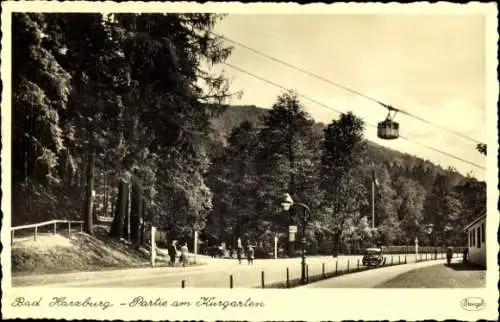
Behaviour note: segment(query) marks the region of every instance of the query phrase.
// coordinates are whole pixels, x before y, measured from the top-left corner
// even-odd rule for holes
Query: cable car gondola
[[[397,113],[396,109],[388,105],[383,104],[388,110],[387,118],[383,121],[378,123],[377,130],[377,134],[379,138],[386,140],[391,140],[399,138],[399,123],[392,121]],[[395,112],[391,117],[391,112]]]

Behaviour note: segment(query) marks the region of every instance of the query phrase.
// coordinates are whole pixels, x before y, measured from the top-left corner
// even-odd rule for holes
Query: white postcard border
[[[449,319],[466,320],[493,319],[497,317],[498,281],[498,266],[496,259],[499,248],[495,237],[499,221],[497,205],[498,195],[498,171],[497,158],[498,144],[497,113],[498,85],[496,69],[497,63],[497,9],[495,4],[470,3],[465,5],[446,3],[381,4],[371,3],[362,4],[340,3],[333,5],[317,4],[305,5],[268,3],[270,4],[212,3],[203,4],[184,2],[179,3],[165,2],[71,2],[19,1],[2,3],[2,63],[1,70],[3,86],[2,99],[2,209],[3,217],[1,239],[4,248],[1,255],[2,271],[2,309],[4,318],[35,318],[153,320],[321,320],[398,320]],[[238,289],[217,289],[87,288],[50,288],[44,287],[22,288],[12,288],[10,276],[10,204],[11,194],[9,185],[11,164],[10,101],[10,12],[27,10],[43,12],[184,12],[193,11],[253,14],[277,12],[285,14],[326,13],[459,14],[484,14],[487,18],[487,120],[489,153],[487,157],[487,242],[488,252],[487,289],[299,289],[280,290]],[[114,305],[106,309],[49,307],[52,297],[62,297],[74,300],[85,300],[88,296],[95,300],[108,301]],[[136,308],[127,306],[135,296],[143,296],[149,299],[160,297],[168,301],[184,301],[192,303],[190,307],[172,307]],[[201,297],[212,297],[224,301],[246,301],[249,297],[254,303],[264,302],[264,307],[207,307],[195,305]],[[465,311],[460,305],[461,300],[467,297],[481,297],[487,302],[482,311]],[[43,307],[12,307],[12,303],[18,295],[35,299],[43,297]]]

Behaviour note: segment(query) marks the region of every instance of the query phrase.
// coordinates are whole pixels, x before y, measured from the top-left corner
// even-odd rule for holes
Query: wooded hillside
[[[352,244],[352,240],[357,240],[362,244],[389,243],[394,244],[411,244],[416,236],[426,245],[465,244],[465,238],[462,229],[465,224],[485,212],[486,199],[485,194],[486,184],[469,176],[464,177],[452,168],[445,169],[421,158],[387,148],[363,139],[362,160],[355,174],[361,191],[356,212],[338,231],[345,244]],[[263,131],[271,110],[252,106],[231,106],[219,117],[213,121],[213,126],[226,148],[212,166],[213,177],[209,185],[215,194],[214,200],[217,211],[211,213],[209,229],[213,234],[229,241],[237,235],[245,235],[247,239],[258,240],[265,239],[270,246],[274,233],[279,232],[282,236],[286,236],[286,226],[291,222],[281,221],[277,226],[274,222],[276,218],[268,218],[252,207],[258,202],[250,197],[242,197],[241,195],[256,197],[264,185],[257,179],[251,180],[251,171],[246,175],[245,161],[239,159],[246,153],[253,154],[248,149],[256,150],[257,133]],[[328,233],[323,229],[328,226],[324,218],[314,223],[316,230],[311,230],[311,239],[316,239],[319,245],[335,227],[331,226]],[[377,229],[371,230],[371,186],[373,169],[379,184],[376,189],[375,206],[375,222]],[[312,123],[311,130],[319,140],[324,140],[325,125],[321,123]],[[228,166],[234,167],[239,164],[244,167],[237,168],[239,172],[227,170]],[[307,200],[314,204],[315,200],[305,196],[300,200]],[[275,205],[273,210],[267,208],[266,212],[279,212]],[[340,202],[344,204],[349,197],[347,193]],[[234,181],[245,180],[239,185],[234,186]],[[328,178],[327,181],[335,182],[335,178]],[[252,184],[257,191],[252,192]],[[246,147],[246,142],[253,147]],[[322,179],[321,175],[315,179]],[[329,191],[331,194],[339,192]]]

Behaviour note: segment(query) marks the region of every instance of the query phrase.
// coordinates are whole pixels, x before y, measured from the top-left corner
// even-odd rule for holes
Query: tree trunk
[[[336,230],[333,236],[333,256],[336,257],[338,256],[340,249],[340,232]]]
[[[296,190],[296,186],[294,173],[295,169],[295,155],[293,147],[294,139],[294,134],[292,131],[292,121],[293,123],[291,112],[292,111],[288,110],[288,121],[289,125],[288,132],[288,155],[290,170],[290,180],[288,189],[290,194],[294,197]]]
[[[59,169],[59,177],[61,178],[62,182],[67,182],[68,169],[69,165],[69,152],[67,148],[60,153],[62,154],[60,158],[62,161],[60,162]]]
[[[94,223],[99,223],[99,218],[98,220],[99,215],[97,207],[97,203],[93,202],[93,213]]]
[[[122,235],[124,239],[130,240],[130,211],[131,201],[130,203],[131,197],[131,189],[130,184],[127,184],[127,193],[126,197],[125,214],[123,229]]]
[[[225,229],[224,216],[220,214],[219,215],[219,238],[220,238],[219,242],[223,242],[225,237]]]
[[[114,190],[115,189],[111,188],[109,197],[111,209],[110,213],[114,216],[115,212],[115,204],[117,203],[113,202],[114,200]]]
[[[67,183],[69,187],[72,187],[73,185],[73,179],[75,175],[75,168],[72,166],[68,172],[67,177]],[[68,149],[68,154],[70,154],[69,150]]]
[[[92,132],[89,127],[89,141],[88,156],[86,182],[86,186],[85,203],[84,210],[85,230],[88,234],[92,235],[93,221],[93,198],[92,194],[94,186],[94,155],[92,137]]]
[[[109,194],[107,184],[107,177],[106,173],[104,173],[103,178],[103,189],[104,193],[103,200],[103,210],[104,208],[103,214],[104,216],[108,216],[108,196]]]
[[[140,240],[140,229],[142,213],[142,190],[140,186],[134,181],[132,184],[132,188],[130,220],[130,233],[132,242],[137,246],[139,246],[141,241]]]
[[[80,173],[80,180],[79,185],[80,187],[84,185],[84,172],[81,170],[85,168],[85,159],[84,161],[82,157],[82,159],[80,169],[81,169],[79,173]]]
[[[141,226],[141,232],[140,237],[141,241],[141,245],[145,245],[146,243],[146,226],[147,210],[146,203],[143,197],[142,208],[142,214],[143,222]]]
[[[28,147],[30,146],[30,142],[28,137],[26,135],[26,131],[28,131],[28,125],[30,124],[29,120],[29,116],[28,109],[25,104],[24,106],[25,110],[25,127],[23,139],[24,143],[24,159],[24,180],[27,187],[28,183]]]
[[[127,201],[128,193],[128,183],[122,179],[119,183],[118,193],[113,221],[110,233],[110,236],[118,240],[123,237],[124,226],[126,214]]]

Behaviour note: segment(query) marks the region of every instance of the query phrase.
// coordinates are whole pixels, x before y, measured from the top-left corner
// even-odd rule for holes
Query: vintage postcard
[[[447,320],[493,320],[498,316],[498,214],[497,113],[497,7],[495,3],[321,4],[154,2],[7,1],[2,3],[1,31],[2,129],[2,313],[5,318],[160,320]]]

